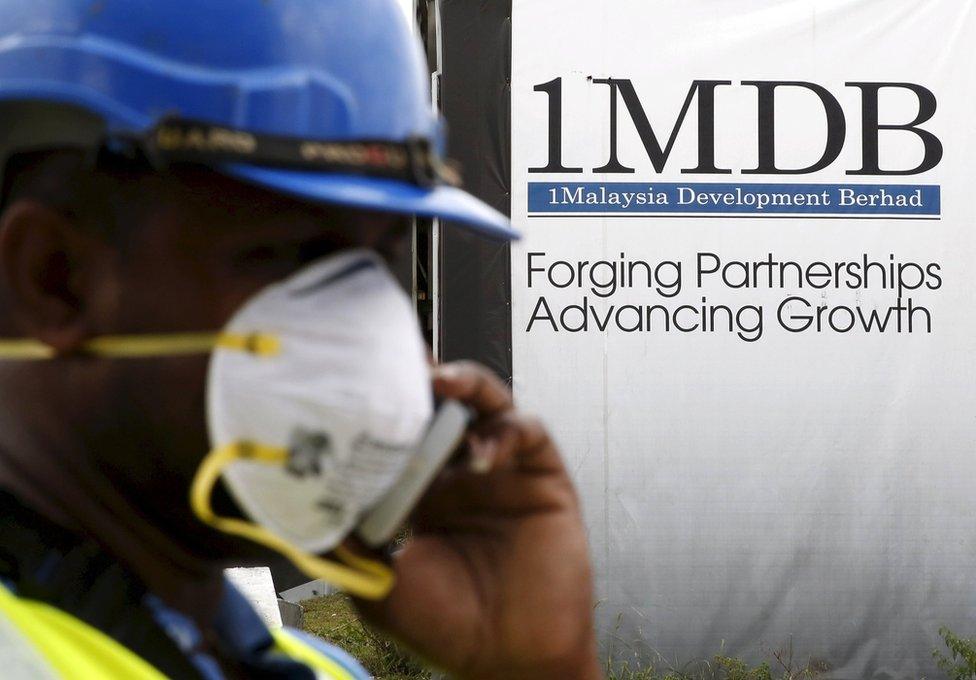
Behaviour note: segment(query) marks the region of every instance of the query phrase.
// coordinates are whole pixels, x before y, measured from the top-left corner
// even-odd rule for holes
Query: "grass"
[[[340,647],[360,661],[376,680],[429,680],[432,673],[401,650],[392,642],[372,630],[359,619],[348,597],[338,594],[304,602],[304,629]]]
[[[967,680],[976,679],[976,638],[964,638],[957,635],[947,628],[943,627],[938,631],[948,650],[948,654],[937,649],[933,651],[933,656],[940,670],[944,672],[950,680]]]
[[[631,649],[616,639],[603,651],[604,669],[608,680],[828,680],[829,665],[812,659],[804,664],[794,662],[792,644],[768,654],[768,660],[754,666],[739,659],[718,654],[711,659],[679,666],[669,663],[662,657],[648,659],[646,653]],[[431,680],[437,676],[394,644],[362,623],[347,597],[337,594],[303,603],[305,611],[304,629],[340,647],[358,659],[376,680]],[[960,638],[944,627],[940,632],[948,652],[934,650],[933,655],[939,667],[950,680],[976,680],[976,639]]]
[[[810,658],[804,665],[795,660],[792,639],[783,648],[765,652],[767,659],[758,665],[751,665],[738,658],[726,656],[723,649],[712,658],[681,664],[677,661],[670,661],[658,653],[649,651],[641,629],[637,630],[633,642],[621,636],[622,618],[621,613],[601,652],[604,671],[608,680],[828,680],[824,674],[831,669],[827,663]]]
[[[662,656],[649,660],[636,657],[632,660],[619,660],[612,649],[605,654],[604,670],[608,680],[826,680],[827,664],[813,660],[801,665],[794,661],[791,643],[787,647],[769,653],[769,660],[753,666],[740,659],[719,654],[710,659],[678,666],[668,662]]]

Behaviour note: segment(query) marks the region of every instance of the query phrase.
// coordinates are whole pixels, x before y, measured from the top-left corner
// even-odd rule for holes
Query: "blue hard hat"
[[[97,115],[108,135],[151,140],[154,153],[188,152],[192,161],[213,160],[213,167],[236,178],[305,199],[454,220],[495,236],[517,237],[505,216],[453,185],[442,159],[442,124],[431,106],[428,74],[421,48],[403,12],[390,0],[0,0],[0,102],[42,102],[76,108]],[[50,146],[58,139],[49,129],[45,138]],[[13,134],[29,143],[30,134]],[[15,125],[31,127],[30,119]]]

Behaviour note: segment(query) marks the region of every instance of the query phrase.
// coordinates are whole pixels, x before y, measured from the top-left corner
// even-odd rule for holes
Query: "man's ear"
[[[81,231],[68,217],[37,201],[25,199],[10,204],[0,217],[0,279],[4,285],[7,310],[15,327],[24,336],[36,339],[62,354],[77,350],[92,333],[87,296],[90,282],[86,273],[91,271],[99,252],[106,247],[90,234]]]

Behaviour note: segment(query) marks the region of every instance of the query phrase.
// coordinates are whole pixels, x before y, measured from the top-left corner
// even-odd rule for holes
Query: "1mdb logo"
[[[743,175],[804,175],[818,172],[834,164],[841,155],[848,137],[848,117],[839,101],[826,87],[812,82],[745,80],[739,86],[755,89],[758,99],[756,127],[758,148],[758,163],[755,168],[741,169]],[[878,176],[922,174],[938,166],[943,156],[943,145],[937,136],[921,127],[933,118],[937,109],[937,99],[929,89],[917,84],[893,82],[846,82],[845,87],[860,89],[861,167],[845,171],[847,175]],[[716,104],[716,90],[735,86],[731,80],[695,80],[688,91],[676,122],[663,145],[652,127],[632,80],[615,78],[591,79],[592,85],[609,89],[609,158],[602,166],[591,168],[594,173],[631,174],[636,170],[625,165],[618,159],[618,107],[622,101],[655,171],[660,174],[665,171],[679,132],[685,123],[693,103],[697,102],[697,166],[680,169],[685,174],[732,174],[733,169],[718,167],[716,161],[716,116],[723,113]],[[776,152],[777,92],[788,88],[798,88],[817,95],[826,121],[826,139],[822,156],[813,164],[800,168],[783,168],[778,165]],[[535,86],[533,90],[548,94],[548,162],[543,166],[529,168],[530,173],[578,174],[585,172],[582,167],[567,166],[563,158],[563,79],[557,78]],[[882,138],[887,143],[904,143],[904,138],[911,138],[916,144],[920,140],[924,151],[921,162],[910,168],[881,168]],[[918,112],[912,121],[891,123],[891,114],[883,116],[880,107],[881,93],[886,90],[898,90],[918,100]],[[603,149],[605,138],[598,141]]]

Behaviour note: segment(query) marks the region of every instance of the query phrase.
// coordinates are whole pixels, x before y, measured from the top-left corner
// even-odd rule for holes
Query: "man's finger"
[[[549,513],[575,508],[577,501],[574,489],[567,478],[555,475],[531,476],[509,471],[498,471],[486,476],[461,471],[446,479],[440,479],[424,498],[412,518],[414,528],[420,533],[442,530],[460,531],[482,522],[498,530],[507,522],[527,519]]]
[[[545,427],[537,417],[511,410],[481,421],[474,426],[468,438],[473,471],[483,473],[493,469],[515,469],[532,473],[564,473],[564,465]],[[478,460],[487,457],[485,452],[490,452],[490,460]]]
[[[471,362],[456,362],[438,366],[433,369],[434,392],[440,397],[458,400],[475,409],[480,416],[490,416],[511,408],[513,404],[511,393],[505,384],[487,368]]]

